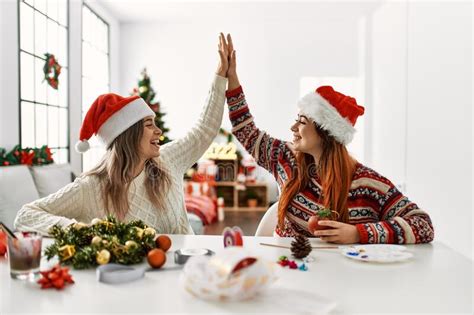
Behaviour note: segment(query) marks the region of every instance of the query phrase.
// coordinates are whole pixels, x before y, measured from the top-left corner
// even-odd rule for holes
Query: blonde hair
[[[105,211],[109,214],[114,213],[119,219],[123,219],[129,211],[129,206],[128,193],[130,185],[134,178],[134,173],[140,162],[139,150],[139,146],[143,133],[143,120],[140,120],[122,133],[111,143],[101,161],[91,170],[82,176],[90,176],[94,175],[98,177],[101,184]],[[158,209],[163,207],[165,195],[170,185],[170,178],[165,169],[154,159],[148,159],[145,163],[146,180],[144,184],[149,198],[152,204]]]

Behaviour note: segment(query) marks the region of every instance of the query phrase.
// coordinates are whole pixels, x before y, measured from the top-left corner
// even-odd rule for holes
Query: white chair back
[[[255,236],[274,236],[275,227],[276,227],[278,220],[278,202],[276,202],[268,209],[262,218],[258,226],[256,231]]]

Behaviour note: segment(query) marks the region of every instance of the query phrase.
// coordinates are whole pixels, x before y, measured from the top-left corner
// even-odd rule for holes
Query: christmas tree
[[[138,82],[138,88],[134,88],[132,95],[138,95],[145,100],[145,101],[156,114],[155,120],[155,124],[162,130],[162,135],[160,138],[160,143],[164,144],[171,141],[167,136],[169,130],[164,124],[163,118],[166,114],[161,111],[159,102],[154,101],[156,94],[154,90],[151,86],[151,81],[147,73],[146,69],[145,67],[141,73],[141,77]]]

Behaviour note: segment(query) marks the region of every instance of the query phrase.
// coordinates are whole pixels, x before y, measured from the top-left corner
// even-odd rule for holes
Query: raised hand
[[[227,34],[227,38],[229,55],[229,66],[227,74],[228,78],[230,76],[237,76],[236,69],[236,54],[233,46],[233,42],[230,34]]]
[[[227,77],[227,74],[229,66],[229,48],[223,33],[220,33],[219,39],[218,50],[219,55],[220,59],[216,74],[223,77]]]
[[[228,90],[232,90],[240,86],[237,73],[236,70],[236,53],[234,49],[232,38],[230,34],[227,34],[227,38],[229,57],[229,64],[227,74],[228,80],[229,78],[228,85]]]

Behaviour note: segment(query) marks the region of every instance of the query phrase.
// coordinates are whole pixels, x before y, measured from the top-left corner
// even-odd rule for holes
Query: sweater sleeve
[[[281,187],[287,180],[291,178],[296,162],[294,154],[286,142],[273,138],[264,131],[260,130],[254,123],[254,119],[249,110],[242,87],[237,88],[226,92],[227,101],[229,109],[229,116],[233,127],[232,131],[238,140],[244,147],[255,159],[257,163],[271,173],[275,178]]]
[[[51,227],[57,224],[64,227],[76,222],[75,218],[80,217],[84,207],[83,189],[88,189],[82,178],[77,178],[74,182],[67,185],[55,193],[27,204],[21,208],[16,217],[14,224],[15,230],[32,231],[38,232],[44,235],[48,235],[48,232]]]
[[[432,241],[434,237],[434,229],[429,215],[406,197],[390,182],[390,188],[381,201],[380,213],[379,218],[381,221],[373,223],[366,223],[356,224],[360,237],[360,243],[364,244],[369,243],[413,244],[418,243],[427,243]]]
[[[181,175],[199,159],[205,152],[217,135],[220,126],[221,126],[224,107],[227,78],[216,75],[207,98],[206,104],[195,126],[182,138],[170,142],[164,145],[161,150],[161,156],[164,161],[172,164]]]

